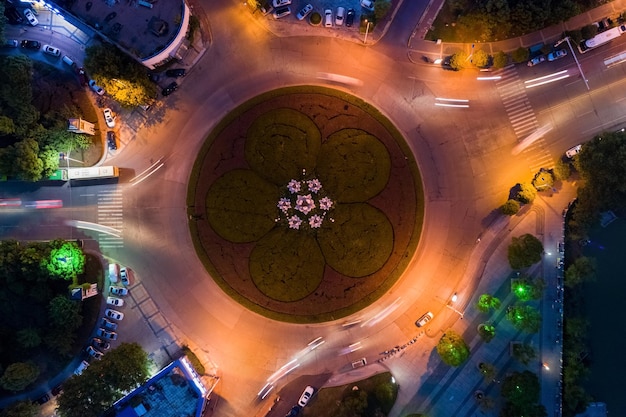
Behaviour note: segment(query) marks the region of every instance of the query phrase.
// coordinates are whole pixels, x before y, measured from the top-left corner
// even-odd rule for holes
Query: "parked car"
[[[107,108],[103,109],[103,114],[105,119],[106,125],[110,128],[114,128],[115,126],[115,119],[110,108]]]
[[[106,309],[105,312],[105,316],[119,321],[123,320],[124,316],[124,313],[122,313],[116,310],[112,309]],[[111,329],[114,330],[116,329]]]
[[[554,61],[556,60],[564,57],[567,56],[567,50],[563,49],[555,51],[554,51],[548,54],[548,61]]]
[[[95,80],[90,80],[88,84],[91,89],[99,95],[101,96],[104,95],[104,90],[96,84]]]
[[[104,328],[108,330],[113,330],[113,331],[117,330],[118,324],[109,320],[105,318],[102,318],[101,325]]]
[[[577,145],[573,147],[566,151],[566,156],[571,159],[572,158],[578,154],[582,148],[582,145]]]
[[[170,69],[165,72],[166,76],[171,77],[181,77],[185,75],[186,74],[186,70],[182,68],[177,68],[179,69]]]
[[[57,48],[50,45],[44,45],[43,49],[41,50],[45,53],[53,56],[58,57],[61,55],[61,51]]]
[[[147,75],[150,81],[156,83],[159,81],[160,77],[160,75],[155,73],[149,72],[148,71]]]
[[[324,14],[324,26],[327,27],[332,27],[333,25],[332,19],[333,21],[332,10],[330,9],[325,9]]]
[[[3,46],[6,47],[8,47],[15,48],[19,46],[19,42],[18,41],[14,39],[9,39],[11,40],[7,40]]]
[[[312,386],[307,386],[301,396],[298,402],[299,407],[305,407],[308,402],[312,396],[315,390]]]
[[[128,289],[124,288],[125,287],[110,286],[110,293],[119,296],[126,296],[128,293]]]
[[[100,337],[111,340],[117,340],[118,336],[116,332],[110,331],[105,330],[107,329],[99,328],[96,332],[97,336]]]
[[[90,345],[91,346],[87,346],[86,351],[88,355],[98,360],[102,359],[103,353],[97,350],[92,346]]]
[[[124,286],[129,286],[130,284],[130,279],[127,268],[126,269],[125,267],[120,269],[120,277],[121,281]]]
[[[33,13],[31,9],[27,8],[25,9],[24,9],[23,13],[28,22],[31,26],[37,26],[39,22]]]
[[[374,11],[374,1],[372,0],[360,0],[360,3],[361,7],[369,11]]]
[[[298,12],[296,16],[298,20],[302,20],[310,14],[313,10],[313,5],[311,4],[307,4]]]
[[[292,407],[289,412],[284,416],[287,417],[297,417],[301,409],[301,407],[297,405],[293,407]]]
[[[46,393],[40,397],[35,401],[37,404],[42,405],[49,401],[50,399],[50,395]]]
[[[86,86],[88,85],[88,81],[86,73],[84,69],[84,68],[81,67],[77,69],[77,73],[79,78],[79,81],[82,86]]]
[[[338,7],[337,10],[335,18],[335,25],[338,26],[342,26],[344,22],[345,14],[345,8],[343,7]]]
[[[274,10],[273,15],[273,16],[275,19],[279,19],[289,15],[291,14],[291,10],[290,7],[286,6],[285,7],[281,7]]]
[[[101,350],[105,350],[105,351],[110,349],[110,343],[103,340],[99,338],[95,337],[92,340],[92,345],[97,348]]]
[[[260,8],[260,12],[261,11],[263,15],[266,15],[273,11],[273,7],[270,0],[266,0]]]
[[[111,150],[117,150],[117,140],[116,135],[114,131],[108,131],[107,134],[107,140],[108,148]],[[119,293],[111,291],[112,295],[113,294],[119,295],[117,294]],[[113,288],[118,288],[116,287],[110,287]]]
[[[121,298],[113,297],[109,296],[108,298],[107,296],[107,304],[109,305],[116,306],[120,307],[124,305],[124,300],[120,299]]]
[[[75,370],[74,373],[76,375],[81,375],[84,370],[89,366],[89,363],[87,361],[83,360],[81,362]]]
[[[544,55],[540,55],[528,61],[527,65],[530,67],[537,65],[545,61],[546,59]]]
[[[63,392],[63,388],[61,384],[60,384],[51,389],[51,393],[53,396],[57,396]]]
[[[15,25],[23,23],[23,17],[21,16],[16,8],[7,4],[6,3],[4,14],[7,18],[10,24],[14,24]]]
[[[164,96],[168,96],[178,88],[178,84],[176,82],[172,82],[166,87],[162,90],[162,95]]]
[[[422,327],[428,323],[428,322],[434,318],[434,316],[432,312],[427,312],[417,320],[415,324],[416,324],[417,327]]]
[[[41,47],[41,43],[37,41],[33,40],[22,40],[21,43],[21,47],[26,49],[39,50]]]
[[[291,0],[273,0],[272,4],[274,8],[276,8],[289,5],[291,4]]]
[[[351,27],[353,24],[355,17],[355,13],[354,9],[348,9],[346,17],[346,25],[347,27]]]

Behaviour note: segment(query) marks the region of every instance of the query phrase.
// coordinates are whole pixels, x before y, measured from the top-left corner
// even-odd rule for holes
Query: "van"
[[[120,269],[119,265],[115,263],[113,264],[109,264],[109,279],[111,283],[117,283],[119,279]]]
[[[354,369],[367,365],[367,363],[366,358],[361,358],[360,360],[352,362],[352,368]]]
[[[75,67],[75,64],[73,60],[67,56],[65,56],[67,55],[63,56],[62,61],[69,66],[73,68]]]

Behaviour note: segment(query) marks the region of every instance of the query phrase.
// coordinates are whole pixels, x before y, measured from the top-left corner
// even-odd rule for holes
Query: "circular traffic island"
[[[222,120],[205,141],[196,161],[189,184],[188,201],[191,233],[197,253],[210,274],[226,293],[249,309],[274,319],[293,322],[316,322],[332,320],[354,313],[378,299],[395,283],[407,266],[418,244],[423,220],[423,200],[421,179],[414,159],[402,136],[380,112],[360,99],[335,90],[306,86],[276,90],[251,99],[234,110]]]

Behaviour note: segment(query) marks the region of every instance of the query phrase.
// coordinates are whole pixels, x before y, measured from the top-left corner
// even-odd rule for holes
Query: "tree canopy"
[[[451,366],[458,366],[464,362],[469,356],[470,352],[468,346],[462,337],[450,328],[441,338],[436,347],[437,351],[443,362]]]
[[[500,414],[501,417],[518,417],[522,416],[539,417],[545,417],[547,414],[545,408],[541,405],[537,404],[539,400],[540,390],[539,380],[536,374],[526,370],[522,372],[514,372],[505,378],[502,384],[501,395],[506,399],[506,403]]]
[[[15,392],[24,390],[28,386],[36,380],[39,375],[40,371],[36,364],[30,363],[17,362],[9,365],[5,370],[0,380],[0,386],[9,391]]]
[[[508,248],[508,257],[509,263],[512,269],[520,269],[528,267],[540,261],[544,250],[541,241],[532,235],[528,234],[524,234],[524,235],[512,238],[512,242]]]
[[[506,317],[516,329],[529,333],[536,333],[539,331],[541,324],[541,313],[535,308],[528,305],[517,305],[511,306],[507,309]]]

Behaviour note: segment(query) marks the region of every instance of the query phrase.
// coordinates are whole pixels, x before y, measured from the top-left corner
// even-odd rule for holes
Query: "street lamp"
[[[452,295],[450,303],[446,304],[446,307],[450,309],[459,315],[461,318],[462,320],[464,317],[464,313],[458,310],[451,305],[451,304],[456,302],[458,300],[458,296],[456,292]]]
[[[367,38],[369,30],[369,25],[370,27],[371,22],[369,22],[366,18],[365,20],[366,26],[366,30],[364,38],[364,44],[368,43],[367,42]]]

